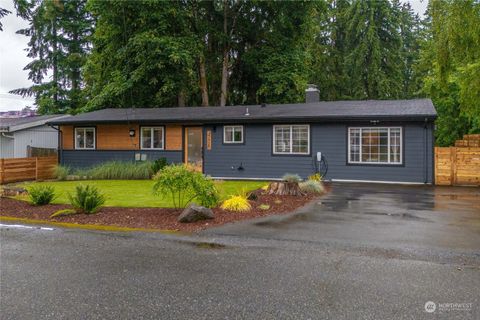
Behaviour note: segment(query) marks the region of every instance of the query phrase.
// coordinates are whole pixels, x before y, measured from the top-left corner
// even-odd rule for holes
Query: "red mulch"
[[[248,212],[232,212],[223,210],[219,208],[213,209],[215,215],[215,219],[189,223],[179,223],[176,219],[182,210],[178,210],[166,208],[139,208],[105,207],[95,214],[78,214],[60,217],[50,218],[51,214],[60,209],[71,208],[69,205],[55,205],[33,206],[24,201],[8,198],[0,198],[0,215],[14,217],[49,221],[84,224],[109,225],[123,227],[157,229],[165,229],[192,232],[237,221],[276,214],[282,214],[290,212],[305,205],[318,196],[310,195],[300,197],[290,196],[274,196],[261,194],[256,201],[250,201],[253,209]],[[267,204],[271,207],[267,210],[257,209],[260,204]]]

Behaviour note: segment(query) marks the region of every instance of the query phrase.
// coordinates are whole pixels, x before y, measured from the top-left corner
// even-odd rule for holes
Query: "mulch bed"
[[[0,198],[0,216],[6,216],[58,222],[85,224],[93,224],[135,228],[164,229],[192,232],[237,221],[276,214],[282,214],[291,212],[305,205],[319,195],[293,196],[278,196],[259,194],[257,201],[251,201],[252,206],[252,210],[245,212],[236,212],[226,211],[219,208],[213,209],[215,215],[215,219],[189,223],[179,223],[176,219],[182,210],[178,210],[167,208],[139,208],[105,207],[95,214],[79,214],[60,217],[50,218],[50,215],[56,211],[61,209],[72,208],[68,205],[55,205],[33,206],[24,201],[8,198]],[[271,207],[267,210],[262,210],[257,207],[262,204],[267,204]]]

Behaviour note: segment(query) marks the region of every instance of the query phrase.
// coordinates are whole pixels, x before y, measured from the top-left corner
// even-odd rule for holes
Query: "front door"
[[[202,134],[203,130],[202,127],[185,127],[185,149],[184,162],[189,165],[193,167],[197,171],[202,172],[203,168],[203,138]]]

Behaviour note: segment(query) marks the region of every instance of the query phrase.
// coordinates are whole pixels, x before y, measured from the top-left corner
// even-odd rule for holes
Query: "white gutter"
[[[6,135],[6,132],[2,132],[2,136],[7,138],[14,139],[14,136],[12,136]]]

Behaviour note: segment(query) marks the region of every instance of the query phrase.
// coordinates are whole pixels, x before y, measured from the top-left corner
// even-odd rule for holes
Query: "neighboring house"
[[[17,118],[0,118],[0,158],[20,158],[29,156],[28,149],[40,151],[44,149],[58,150],[58,131],[46,124],[47,121],[51,121],[63,119],[70,116],[62,115],[47,115],[45,116],[37,116]]]
[[[60,157],[63,164],[73,167],[86,167],[110,160],[132,161],[153,160],[163,156],[170,162],[189,163],[212,177],[227,179],[237,178],[248,179],[277,179],[286,173],[295,173],[305,177],[328,165],[325,179],[421,183],[433,183],[434,121],[436,117],[436,111],[430,99],[375,101],[350,101],[318,102],[318,90],[309,87],[307,91],[307,103],[290,104],[214,107],[106,109],[50,121],[54,125],[58,125],[61,131]],[[317,161],[319,151],[323,162]]]

